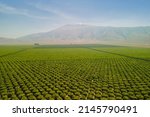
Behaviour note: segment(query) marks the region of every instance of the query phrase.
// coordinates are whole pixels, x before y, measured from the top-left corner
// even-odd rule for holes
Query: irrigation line
[[[115,53],[102,50],[98,50],[93,48],[85,47],[88,49],[100,52],[111,54],[117,55],[129,58],[133,59],[146,61],[149,62],[150,60],[142,58],[134,57],[126,55]]]

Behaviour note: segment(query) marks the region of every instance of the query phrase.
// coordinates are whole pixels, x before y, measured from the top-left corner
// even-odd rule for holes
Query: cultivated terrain
[[[141,99],[144,100],[150,100],[150,48],[127,47],[123,46],[99,45],[46,45],[36,45],[34,46],[0,46],[0,99],[5,100],[31,100],[35,99],[42,100],[59,100],[78,99],[85,100],[89,99],[100,100],[130,100],[128,99],[137,100]]]

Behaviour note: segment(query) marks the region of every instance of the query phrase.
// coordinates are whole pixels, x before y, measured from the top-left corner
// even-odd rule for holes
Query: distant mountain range
[[[105,27],[99,26],[81,25],[66,25],[56,29],[49,32],[39,33],[28,35],[14,39],[0,38],[0,44],[32,44],[36,43],[45,44],[58,44],[81,43],[99,43],[103,42],[110,43],[126,43],[145,44],[150,44],[150,26],[136,27]]]
[[[16,39],[12,39],[8,38],[0,37],[0,45],[3,44],[13,44],[18,43],[18,40]]]

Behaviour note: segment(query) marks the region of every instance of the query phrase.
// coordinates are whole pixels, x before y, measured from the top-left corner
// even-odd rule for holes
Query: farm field
[[[71,100],[113,100],[150,100],[150,48],[127,47],[123,46],[99,45],[49,45],[41,46],[0,46],[0,99],[3,100]]]

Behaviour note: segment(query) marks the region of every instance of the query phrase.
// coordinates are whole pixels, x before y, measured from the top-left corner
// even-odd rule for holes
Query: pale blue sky
[[[42,32],[49,31],[58,27],[62,26],[66,24],[86,24],[102,26],[111,26],[124,27],[131,26],[129,27],[136,26],[150,26],[150,0],[0,0],[0,37],[17,37],[32,33]]]

